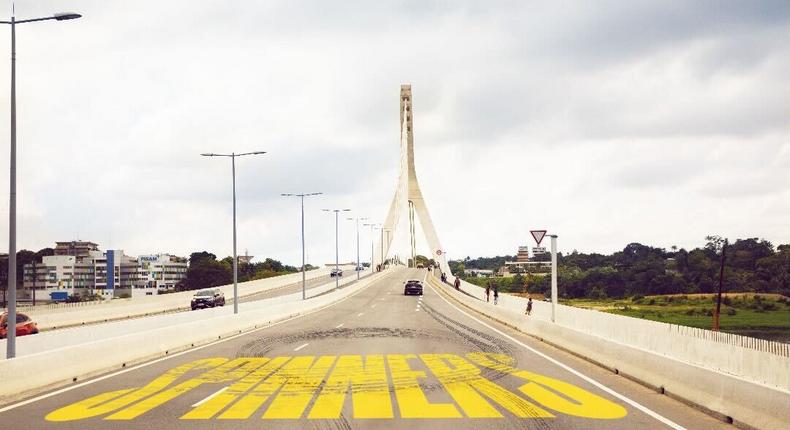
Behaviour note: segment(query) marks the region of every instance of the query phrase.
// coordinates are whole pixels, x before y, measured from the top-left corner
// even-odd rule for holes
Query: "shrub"
[[[643,301],[644,297],[644,295],[638,294],[631,297],[631,301],[635,303],[640,303]]]
[[[726,314],[730,316],[733,316],[737,314],[736,309],[732,308],[728,308],[726,311]]]
[[[685,313],[686,315],[693,316],[695,313],[695,309],[691,308],[692,309],[688,309]]]
[[[656,301],[656,300],[651,298],[648,302],[648,305],[655,305]]]
[[[778,307],[773,303],[764,303],[762,306],[762,310],[765,311],[774,311],[778,309]]]

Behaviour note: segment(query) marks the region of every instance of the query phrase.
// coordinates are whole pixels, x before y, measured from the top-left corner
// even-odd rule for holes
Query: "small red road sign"
[[[442,252],[441,250],[437,250],[436,253],[436,255],[440,256],[441,254],[442,256]]]
[[[530,232],[539,247],[541,242],[545,236],[547,232],[546,230],[531,230]]]

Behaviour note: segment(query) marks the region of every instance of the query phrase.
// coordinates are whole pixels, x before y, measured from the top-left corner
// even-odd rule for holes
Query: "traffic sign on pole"
[[[540,244],[547,232],[546,230],[531,230],[530,232],[537,244],[537,246],[540,246]]]
[[[437,250],[436,253],[437,256],[441,256],[442,255],[442,251],[441,250]]]

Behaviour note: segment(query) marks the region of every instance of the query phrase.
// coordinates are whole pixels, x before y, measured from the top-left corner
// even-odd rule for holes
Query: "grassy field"
[[[573,306],[598,310],[627,316],[708,329],[712,327],[713,315],[716,305],[714,294],[690,294],[688,295],[669,295],[638,297],[619,300],[610,299],[606,300],[575,299],[560,302]],[[720,321],[720,329],[724,331],[768,339],[790,342],[790,298],[774,294],[740,293],[736,294],[726,294],[722,301]]]

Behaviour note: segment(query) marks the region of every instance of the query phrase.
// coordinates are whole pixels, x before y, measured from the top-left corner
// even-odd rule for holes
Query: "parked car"
[[[22,313],[16,313],[16,336],[21,336],[33,334],[37,334],[39,331],[35,322],[28,316]],[[8,326],[7,322],[8,314],[4,312],[0,318],[0,339],[6,338],[8,333]]]
[[[363,271],[365,270],[363,266],[358,266],[354,269],[357,271]]]
[[[419,295],[423,295],[423,286],[421,281],[417,280],[409,280],[405,282],[404,289],[404,295],[410,295],[414,294]]]
[[[191,301],[191,306],[192,310],[203,308],[221,306],[225,306],[225,296],[219,288],[214,288],[212,289],[199,290],[193,297]]]
[[[342,270],[338,268],[333,268],[330,273],[330,277],[339,277],[343,276],[343,274]]]

